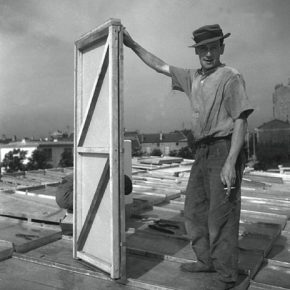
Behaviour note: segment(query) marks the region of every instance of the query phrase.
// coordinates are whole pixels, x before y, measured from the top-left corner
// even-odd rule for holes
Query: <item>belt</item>
[[[231,141],[232,135],[227,135],[229,136],[217,137],[207,137],[197,142],[195,142],[197,149],[204,148],[207,146],[215,144],[215,143],[227,141]]]

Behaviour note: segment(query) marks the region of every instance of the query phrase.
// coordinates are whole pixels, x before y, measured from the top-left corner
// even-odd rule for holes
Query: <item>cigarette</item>
[[[224,190],[228,190],[227,186],[226,188],[225,186]],[[230,189],[234,189],[236,187],[230,187]]]

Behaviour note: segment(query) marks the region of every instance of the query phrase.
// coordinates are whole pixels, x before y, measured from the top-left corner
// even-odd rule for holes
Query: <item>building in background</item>
[[[285,143],[290,144],[290,125],[288,121],[286,122],[276,119],[273,120],[268,122],[256,128],[255,127],[255,131],[256,139],[258,144],[265,143]]]
[[[9,151],[13,151],[13,149],[18,149],[22,150],[27,151],[26,158],[23,163],[25,164],[28,162],[28,158],[31,157],[33,150],[40,149],[44,150],[49,158],[49,162],[53,167],[57,167],[61,158],[61,154],[66,150],[70,150],[73,154],[73,141],[56,140],[54,141],[32,141],[25,139],[21,141],[11,142],[7,144],[0,144],[0,161],[2,162],[5,156]]]
[[[186,137],[183,133],[179,132],[173,133],[165,133],[159,132],[161,133],[147,134],[138,134],[138,139],[141,146],[141,148],[142,152],[147,154],[150,155],[154,149],[159,149],[165,156],[169,155],[170,151],[174,151],[175,150],[177,151],[184,147],[188,147],[188,141]]]
[[[273,94],[273,118],[276,119],[286,122],[289,121],[290,115],[290,85],[289,87],[290,81],[289,83],[286,87],[282,84],[278,85],[275,87],[275,91]]]
[[[127,131],[125,130],[124,136],[124,140],[131,141],[132,156],[140,156],[142,153],[142,147],[139,140],[138,135],[141,133],[138,131]]]

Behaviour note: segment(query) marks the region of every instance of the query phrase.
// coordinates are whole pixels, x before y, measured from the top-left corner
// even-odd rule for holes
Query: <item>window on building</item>
[[[176,142],[176,146],[180,145],[179,144],[179,142]]]
[[[157,143],[158,148],[160,145],[160,143]]]

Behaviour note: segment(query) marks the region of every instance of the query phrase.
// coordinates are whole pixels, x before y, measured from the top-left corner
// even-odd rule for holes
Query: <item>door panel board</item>
[[[74,257],[85,261],[108,272],[113,279],[125,278],[125,225],[123,147],[123,53],[123,42],[122,37],[123,29],[119,20],[112,19],[80,38],[75,44],[76,65],[75,74],[75,153],[74,162],[75,172],[74,184],[75,188],[74,199]]]

